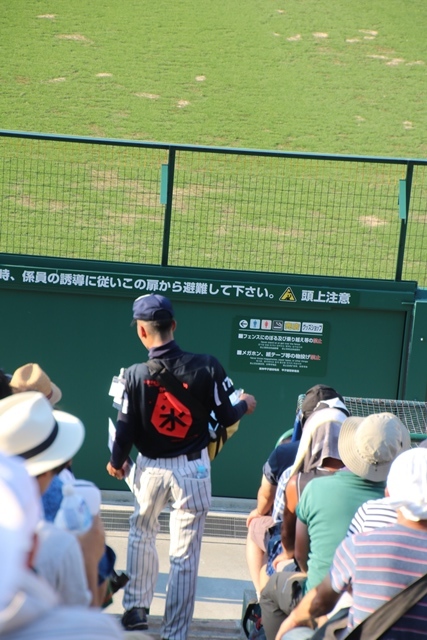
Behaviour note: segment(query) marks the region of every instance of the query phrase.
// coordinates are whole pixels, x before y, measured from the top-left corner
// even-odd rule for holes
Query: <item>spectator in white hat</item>
[[[45,396],[37,392],[24,392],[14,394],[0,401],[0,451],[10,456],[19,456],[24,459],[24,463],[30,475],[36,479],[41,495],[46,490],[55,474],[80,448],[84,439],[84,427],[80,420],[69,413],[53,410]],[[99,515],[90,530],[78,538],[72,534],[42,520],[39,524],[38,530],[40,542],[39,550],[34,559],[34,566],[39,572],[56,590],[65,604],[101,606],[103,596],[98,587],[98,563],[103,553],[105,545],[105,534]]]
[[[320,583],[327,574],[336,549],[345,536],[349,525],[359,506],[369,499],[381,498],[384,494],[386,478],[393,460],[404,451],[410,449],[410,433],[398,417],[390,413],[384,412],[363,418],[354,416],[348,417],[341,426],[338,441],[338,451],[345,468],[328,477],[314,479],[305,487],[296,510],[297,516],[295,543],[295,558],[301,570],[307,572],[307,580],[304,586],[304,594]],[[274,640],[276,633],[286,616],[280,601],[281,588],[287,577],[280,573],[273,576],[261,594],[261,607],[264,626],[268,640]]]
[[[4,640],[74,640],[79,637],[89,640],[121,640],[122,634],[117,623],[112,617],[104,615],[100,612],[82,607],[62,607],[55,593],[45,581],[29,568],[35,549],[35,531],[40,509],[40,502],[36,483],[28,474],[23,463],[16,458],[6,456],[0,452],[0,503],[3,507],[0,511],[0,565],[2,569],[0,579],[0,637]]]
[[[427,572],[427,452],[425,448],[416,448],[401,453],[392,464],[387,480],[389,504],[397,510],[397,524],[347,537],[337,549],[329,574],[322,583],[310,591],[282,625],[276,638],[289,640],[310,638],[314,631],[302,627],[311,620],[329,612],[345,590],[351,585],[353,594],[353,603],[349,613],[347,631],[348,632],[405,588]],[[385,640],[407,640],[424,637],[427,626],[427,595],[413,606],[380,637]]]

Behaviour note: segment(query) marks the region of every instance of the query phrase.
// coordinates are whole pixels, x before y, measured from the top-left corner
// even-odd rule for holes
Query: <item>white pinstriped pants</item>
[[[202,453],[202,459],[191,461],[184,455],[173,458],[151,459],[138,454],[134,488],[135,509],[130,521],[127,557],[127,572],[130,578],[124,592],[123,605],[126,610],[136,607],[150,608],[159,571],[159,564],[156,546],[156,537],[159,530],[159,515],[168,503],[171,507],[170,522],[170,570],[167,586],[165,610],[160,637],[170,640],[186,640],[194,609],[197,576],[203,531],[207,513],[211,504],[210,462],[206,448]],[[203,479],[196,478],[197,468],[201,463],[207,468],[208,476]]]

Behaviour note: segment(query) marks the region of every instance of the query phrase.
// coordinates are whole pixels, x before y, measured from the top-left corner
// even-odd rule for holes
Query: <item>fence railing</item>
[[[9,131],[0,131],[0,253],[6,253],[177,266],[312,275],[418,281],[419,286],[427,286],[427,160],[330,155],[190,146],[133,141],[85,138]]]

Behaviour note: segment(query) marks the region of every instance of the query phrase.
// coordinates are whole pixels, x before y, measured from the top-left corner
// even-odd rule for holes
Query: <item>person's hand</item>
[[[292,613],[283,621],[275,637],[275,640],[282,640],[283,635],[297,626],[293,619]]]
[[[257,403],[257,402],[254,396],[250,394],[244,393],[242,393],[239,398],[239,400],[245,400],[248,408],[247,409],[246,413],[248,414],[252,414],[255,410]]]
[[[106,466],[107,472],[112,476],[119,480],[121,480],[125,478],[128,471],[127,463],[125,462],[123,466],[119,469],[115,469],[111,464],[110,461]]]
[[[248,528],[250,524],[252,520],[253,520],[256,518],[262,517],[260,513],[258,512],[257,508],[254,508],[249,514],[246,521],[246,525]]]

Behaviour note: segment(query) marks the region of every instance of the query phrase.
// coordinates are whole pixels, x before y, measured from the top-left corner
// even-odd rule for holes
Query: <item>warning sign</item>
[[[290,287],[287,287],[287,288],[282,294],[279,299],[281,300],[279,301],[292,302],[296,302],[297,300],[295,295]]]
[[[326,374],[329,337],[329,323],[312,321],[279,319],[238,317],[234,321],[231,349],[231,362],[232,368],[239,371],[254,372],[268,372],[281,374],[285,373],[314,376],[321,376]]]

